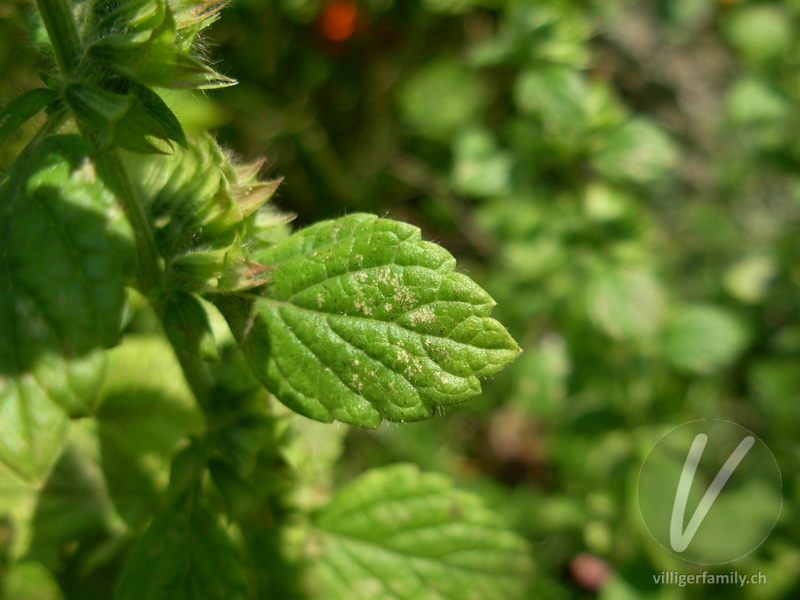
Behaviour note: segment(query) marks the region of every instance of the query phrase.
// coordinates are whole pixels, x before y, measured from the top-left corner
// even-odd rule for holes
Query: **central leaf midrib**
[[[363,320],[372,323],[381,323],[389,326],[393,326],[416,336],[420,336],[445,340],[452,343],[477,348],[463,342],[459,342],[450,338],[445,335],[438,335],[430,333],[424,333],[409,328],[394,321],[388,321],[372,317],[357,315],[352,315],[348,313],[334,313],[306,307],[298,304],[294,304],[287,300],[280,300],[266,296],[261,296],[245,294],[238,294],[249,297],[258,301],[262,301],[279,306],[288,307],[295,310],[305,311],[325,317],[339,317],[349,319]],[[439,301],[437,300],[420,304],[412,311]],[[447,300],[446,302],[460,303],[475,306],[460,300]],[[448,332],[449,333],[456,327],[452,327]],[[456,326],[462,322],[462,319]]]

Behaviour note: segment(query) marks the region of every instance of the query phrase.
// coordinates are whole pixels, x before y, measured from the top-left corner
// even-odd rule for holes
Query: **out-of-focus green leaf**
[[[114,600],[191,600],[201,598],[205,600],[244,600],[249,598],[240,560],[237,557],[237,548],[217,515],[204,504],[202,499],[190,494],[182,502],[158,514],[135,546],[117,586]]]
[[[759,150],[765,149],[778,150],[791,138],[795,121],[793,104],[791,96],[764,77],[743,76],[731,88],[727,97],[727,112],[732,125],[739,127],[744,134],[751,134],[744,139],[752,139]]]
[[[333,484],[334,466],[344,450],[344,440],[349,427],[316,422],[298,415],[292,415],[287,443],[282,449],[282,453],[297,474],[298,478],[296,493],[296,500],[300,506],[309,509],[315,509],[328,498]]]
[[[593,157],[593,165],[604,176],[616,181],[644,184],[650,183],[666,175],[676,167],[678,162],[678,153],[674,142],[661,128],[652,122],[643,118],[635,117],[626,121],[609,135],[605,143]]]
[[[96,423],[89,419],[73,424],[69,431],[66,447],[39,493],[32,525],[32,540],[25,555],[40,561],[57,573],[63,566],[63,549],[65,545],[73,544],[80,549],[79,553],[87,557],[93,549],[122,534],[123,524],[109,495],[100,465],[101,459],[97,435]]]
[[[781,59],[789,49],[795,38],[791,19],[782,6],[776,3],[765,3],[763,4],[750,4],[739,7],[723,23],[723,31],[733,47],[740,52],[745,59],[758,62]]]
[[[677,367],[693,372],[705,374],[717,371],[729,365],[745,347],[748,337],[746,328],[734,314],[722,308],[711,305],[690,305],[677,311],[668,322],[664,335],[663,346],[664,355]]]
[[[761,301],[766,297],[769,285],[776,275],[777,267],[776,261],[770,256],[756,254],[745,258],[731,267],[725,274],[724,282],[727,289],[732,295],[741,301],[749,303],[756,303]]]
[[[744,125],[752,125],[781,122],[791,116],[792,109],[791,99],[785,94],[771,86],[765,81],[752,77],[745,76],[737,80],[728,93],[727,101],[728,114],[734,123]]]
[[[31,527],[39,491],[41,486],[40,482],[26,480],[13,471],[4,464],[0,463],[0,537],[2,541],[0,549],[5,560],[10,561],[18,559],[26,554],[33,532]]]
[[[584,208],[586,216],[594,221],[607,222],[620,218],[631,211],[631,200],[617,189],[601,184],[595,184],[587,187],[584,199]]]
[[[535,116],[540,120],[544,132],[557,139],[565,137],[575,138],[584,130],[585,110],[584,103],[587,93],[586,87],[580,74],[572,68],[553,66],[532,69],[521,73],[516,80],[514,90],[514,99],[517,106],[522,112]]]
[[[370,471],[339,492],[315,519],[316,532],[313,541],[320,556],[313,569],[320,586],[320,597],[337,599],[413,600],[418,598],[480,600],[511,600],[521,597],[532,565],[525,542],[506,528],[500,519],[483,505],[477,496],[455,489],[446,476],[420,473],[416,466],[401,464]]]
[[[117,510],[124,520],[134,526],[141,524],[160,506],[162,492],[166,489],[172,460],[177,452],[190,436],[201,432],[202,418],[170,344],[163,338],[128,335],[122,344],[108,352],[109,373],[102,392],[102,403],[96,415],[101,464],[107,488]]]
[[[458,62],[451,59],[439,59],[420,68],[407,79],[398,99],[400,112],[407,123],[420,135],[437,140],[445,140],[454,132],[462,127],[474,124],[482,110],[485,102],[482,84],[475,73]]]
[[[3,592],[2,597],[11,600],[65,600],[64,596],[53,573],[40,563],[32,560],[26,560],[15,563],[4,573],[3,582]]]
[[[591,34],[591,24],[585,17],[568,4],[557,2],[512,2],[505,11],[508,27],[513,29],[520,52],[518,59],[523,62],[535,61],[547,64],[563,64],[579,68],[585,66],[590,59],[590,53],[585,42]]]
[[[794,359],[790,357],[782,358],[772,356],[762,358],[750,367],[748,374],[748,385],[752,392],[753,403],[773,419],[776,427],[783,431],[795,431],[800,423],[800,415],[793,409],[800,401],[800,373],[794,367]]]
[[[130,235],[110,193],[97,176],[89,144],[77,136],[54,136],[40,145],[17,172],[13,172],[0,185],[0,263],[6,275],[0,282],[0,459],[26,477],[38,478],[48,470],[59,451],[67,416],[82,416],[92,411],[104,373],[104,358],[100,349],[115,344],[119,336],[126,279],[131,260]]]
[[[498,148],[495,140],[489,131],[482,128],[470,128],[456,138],[454,144],[454,165],[452,177],[454,189],[464,194],[481,197],[508,194],[511,190],[511,177],[513,165],[513,159],[509,153]]]
[[[599,268],[589,281],[586,297],[588,313],[593,323],[600,329],[614,338],[629,340],[651,336],[656,333],[661,324],[665,302],[660,283],[652,274],[642,268]]]
[[[525,353],[513,367],[517,373],[518,385],[511,398],[516,404],[524,409],[530,414],[539,417],[546,415],[553,416],[560,414],[564,408],[564,402],[567,392],[567,380],[572,368],[564,339],[560,336],[552,334],[543,337],[537,347]]]
[[[462,13],[472,5],[481,3],[474,0],[423,0],[423,3],[426,8],[432,12],[451,14],[458,14]]]
[[[320,222],[291,236],[285,241],[254,255],[258,262],[271,267],[271,279],[262,296],[219,296],[215,301],[232,328],[254,374],[280,401],[299,413],[321,421],[338,421],[375,428],[382,420],[405,421],[430,418],[439,407],[461,402],[480,392],[479,378],[494,374],[514,359],[520,350],[503,326],[488,316],[495,302],[467,276],[454,272],[455,260],[444,248],[421,240],[420,230],[410,225],[365,214],[354,214],[337,220]]]

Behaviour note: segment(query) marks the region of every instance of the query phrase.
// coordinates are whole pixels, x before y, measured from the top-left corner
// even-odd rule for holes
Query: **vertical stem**
[[[152,229],[143,208],[130,176],[118,150],[111,150],[105,153],[105,157],[110,168],[111,174],[116,183],[116,193],[130,223],[136,240],[137,262],[137,273],[141,290],[147,296],[159,286],[161,271],[158,251]]]
[[[198,357],[189,354],[180,349],[175,348],[175,352],[187,383],[192,391],[202,411],[205,418],[207,419],[210,392],[213,385],[213,379],[208,364]]]
[[[81,48],[78,33],[70,0],[36,0],[40,12],[62,73],[66,78],[73,74],[78,64]]]

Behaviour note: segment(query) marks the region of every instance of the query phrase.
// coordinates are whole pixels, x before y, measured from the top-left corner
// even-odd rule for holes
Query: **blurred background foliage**
[[[459,257],[460,268],[488,289],[498,303],[495,314],[522,344],[525,354],[486,385],[482,396],[429,422],[349,431],[335,477],[343,481],[371,466],[404,460],[453,475],[461,485],[480,491],[531,542],[538,569],[530,585],[530,599],[800,598],[800,480],[797,473],[800,388],[800,135],[800,1],[710,0],[235,0],[207,35],[208,53],[240,85],[203,96],[171,92],[166,97],[189,127],[215,129],[218,139],[248,160],[266,154],[269,174],[286,177],[276,202],[302,225],[359,210],[410,221]],[[636,503],[636,481],[642,461],[656,440],[673,427],[698,418],[727,418],[750,428],[772,448],[784,476],[784,511],[773,533],[757,551],[732,565],[706,567],[680,562],[658,546],[644,528]],[[0,97],[34,86],[38,66],[25,31],[30,5],[0,2]],[[656,586],[651,575],[668,568],[688,572],[765,572],[767,586]],[[7,143],[0,158],[5,163],[17,150]]]

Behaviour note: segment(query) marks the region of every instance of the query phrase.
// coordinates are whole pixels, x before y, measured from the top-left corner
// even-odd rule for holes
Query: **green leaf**
[[[473,124],[485,105],[484,91],[481,82],[472,71],[458,62],[451,59],[441,59],[418,69],[409,79],[402,89],[398,100],[400,112],[408,124],[425,137],[436,139],[446,139],[460,127]]]
[[[525,542],[506,528],[500,519],[483,505],[478,496],[455,489],[447,477],[436,474],[423,474],[413,465],[401,464],[370,471],[339,492],[315,520],[319,533],[310,546],[321,554],[313,571],[323,589],[319,596],[327,599],[368,600],[457,599],[464,600],[511,600],[521,597],[531,565]]]
[[[37,478],[47,471],[59,452],[67,417],[88,414],[95,404],[104,372],[104,357],[100,349],[115,344],[119,336],[126,278],[131,256],[130,235],[110,193],[96,175],[89,143],[76,136],[56,136],[46,139],[0,186],[0,285],[0,459],[25,477]]]
[[[33,534],[32,527],[33,519],[42,486],[40,482],[23,479],[19,474],[0,461],[0,554],[4,560],[12,561],[17,560],[26,555]]]
[[[159,125],[159,129],[164,132],[168,139],[172,140],[185,147],[187,146],[187,141],[182,127],[177,117],[160,97],[160,96],[145,86],[132,84],[130,90],[136,97],[145,113],[149,116]]]
[[[75,548],[74,560],[79,556],[85,561],[93,550],[121,534],[122,525],[116,513],[116,508],[109,495],[100,465],[102,456],[96,433],[96,424],[90,419],[85,419],[70,427],[65,448],[45,483],[39,489],[36,508],[31,525],[33,535],[25,557],[36,559],[56,571],[62,567],[63,556],[61,550],[65,544],[73,543]]]
[[[626,340],[646,337],[654,334],[660,326],[665,305],[664,294],[659,282],[648,270],[632,267],[625,269],[617,268],[599,269],[592,275],[587,290],[587,308],[590,319],[598,328],[614,338]]]
[[[140,153],[163,153],[162,149],[153,143],[157,139],[168,143],[171,139],[183,145],[187,143],[179,122],[174,115],[156,94],[139,85],[131,84],[128,93],[116,93],[92,84],[77,82],[66,87],[65,94],[68,105],[76,116],[96,137],[101,149],[106,149],[116,146]]]
[[[559,66],[540,67],[522,72],[515,83],[514,92],[514,101],[520,111],[538,118],[546,134],[558,138],[567,137],[572,140],[583,134],[585,127],[585,118],[586,112],[584,104],[587,94],[585,82],[575,69]]]
[[[116,137],[115,129],[118,122],[122,120],[132,106],[134,96],[109,92],[97,86],[85,83],[74,83],[67,86],[64,93],[67,104],[78,119],[90,130],[94,132],[102,149],[112,145]]]
[[[743,5],[731,13],[729,18],[722,22],[722,30],[731,45],[747,60],[755,62],[782,61],[791,48],[796,35],[792,19],[785,9],[777,3]]]
[[[596,154],[593,161],[594,166],[601,174],[609,179],[642,184],[650,183],[666,175],[678,165],[678,152],[674,141],[657,125],[651,121],[643,118],[633,118],[626,121],[608,136],[607,142]]]
[[[122,344],[108,351],[109,373],[102,392],[102,403],[96,414],[97,428],[105,484],[120,516],[134,527],[139,526],[163,506],[160,494],[166,486],[174,455],[190,436],[201,434],[203,420],[193,395],[186,382],[172,347],[163,336],[155,337],[128,334]]]
[[[343,453],[345,440],[349,428],[344,426],[332,426],[292,414],[289,424],[289,434],[286,441],[281,448],[281,453],[292,468],[296,477],[295,484],[295,504],[308,509],[316,509],[330,494],[335,473],[334,466]]]
[[[38,88],[27,91],[21,94],[14,99],[0,111],[0,144],[4,141],[25,122],[34,116],[43,109],[51,102],[57,98],[57,94],[52,90],[45,88]]]
[[[226,509],[227,517],[231,520],[239,519],[246,510],[251,507],[256,497],[253,485],[245,478],[228,462],[220,459],[211,459],[208,464],[208,470],[210,475],[221,495]]]
[[[29,560],[13,563],[4,575],[3,586],[4,598],[19,600],[63,600],[64,598],[55,576],[40,563]]]
[[[791,97],[768,80],[764,80],[751,76],[745,76],[740,78],[731,86],[726,99],[728,115],[735,124],[744,126],[773,124],[777,127],[781,128],[785,127],[785,123],[792,117],[793,110]]]
[[[748,337],[744,324],[732,313],[716,306],[697,304],[682,309],[668,322],[663,341],[663,350],[666,357],[676,366],[685,370],[703,374],[715,372],[729,365],[745,347]]]
[[[466,129],[454,139],[454,165],[452,177],[453,187],[460,193],[481,197],[509,194],[512,188],[512,171],[514,164],[513,158],[509,153],[498,148],[496,141],[489,131],[480,127]]]
[[[479,377],[491,376],[513,360],[520,350],[503,326],[488,316],[495,304],[489,295],[465,275],[454,272],[455,260],[445,249],[420,239],[420,230],[410,225],[365,214],[354,214],[337,220],[317,223],[253,257],[271,268],[271,280],[261,295],[220,296],[215,301],[230,325],[255,375],[279,400],[297,412],[321,421],[337,420],[356,425],[376,427],[382,420],[411,421],[431,417],[439,407],[460,402],[481,392]]]
[[[235,545],[216,514],[203,504],[199,498],[189,495],[184,501],[158,515],[134,547],[118,585],[115,600],[198,600],[236,600],[248,598],[246,585]]]

